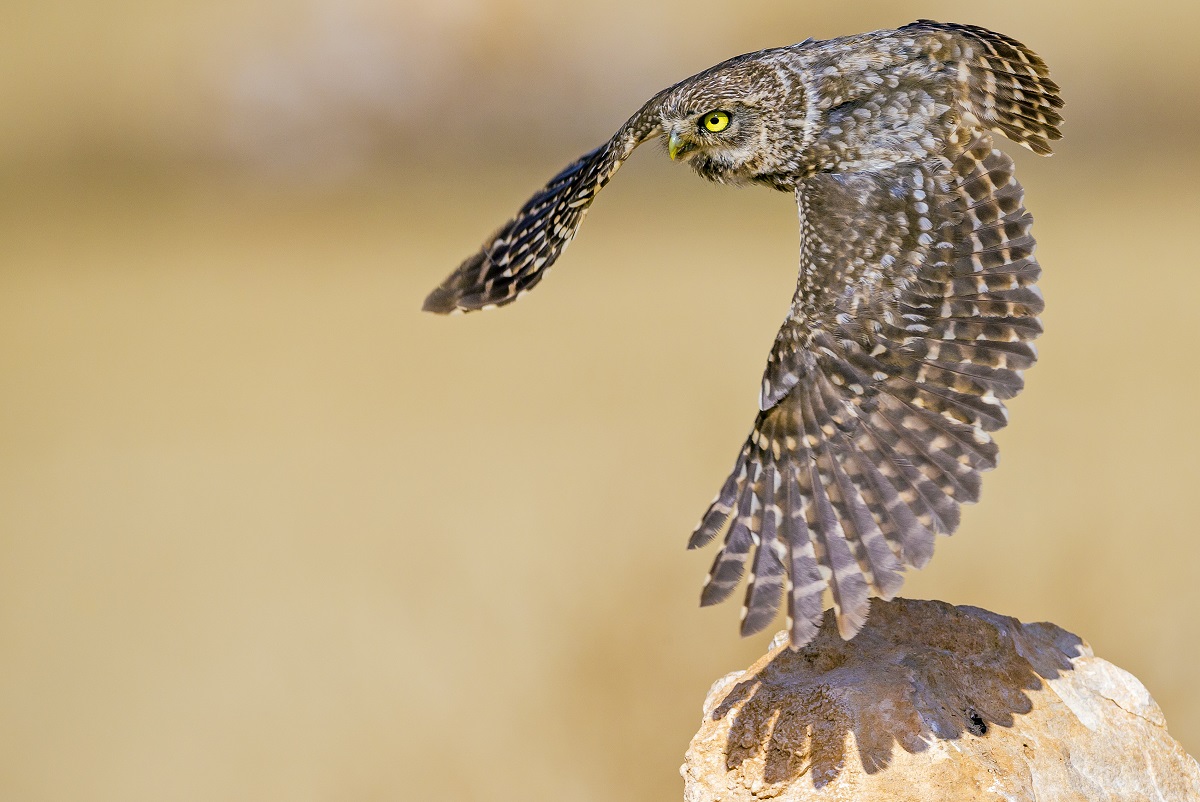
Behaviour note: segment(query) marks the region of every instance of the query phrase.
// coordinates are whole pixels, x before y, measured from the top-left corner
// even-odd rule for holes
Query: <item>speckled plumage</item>
[[[695,548],[726,532],[702,595],[703,605],[726,599],[751,564],[741,629],[744,635],[766,628],[786,598],[791,644],[797,647],[811,641],[821,620],[823,591],[830,588],[842,637],[851,638],[865,622],[871,592],[889,599],[899,590],[905,566],[923,566],[932,554],[934,536],[957,528],[960,504],[978,500],[981,472],[996,466],[997,450],[990,434],[1008,421],[1003,402],[1022,390],[1022,371],[1033,364],[1042,303],[1030,224],[1010,158],[991,145],[996,131],[1042,155],[1059,136],[1061,100],[1042,60],[1018,42],[980,27],[920,21],[902,28],[749,53],[726,61],[656,94],[606,143],[563,170],[427,298],[425,309],[443,314],[509,304],[537,284],[574,235],[591,201],[638,144],[658,136],[668,141],[670,153],[713,182],[761,184],[797,195],[802,236],[800,273],[794,301],[767,360],[757,420],[732,472],[690,540]],[[705,119],[723,111],[726,127],[707,131]]]

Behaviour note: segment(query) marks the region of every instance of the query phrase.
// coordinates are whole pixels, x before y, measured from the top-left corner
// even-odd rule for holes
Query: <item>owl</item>
[[[1043,305],[1030,222],[1010,158],[992,145],[995,132],[1044,156],[1060,136],[1062,100],[1044,62],[1018,41],[980,27],[921,20],[904,27],[738,55],[657,93],[606,142],[557,174],[426,299],[423,309],[443,315],[510,304],[538,284],[573,237],[595,196],[640,143],[661,138],[671,159],[688,165],[706,180],[730,184],[757,184],[796,195],[801,235],[799,278],[790,308],[766,360],[755,423],[726,480],[688,542],[695,549],[724,535],[701,595],[702,606],[725,600],[748,573],[741,623],[743,636],[765,629],[785,601],[790,645],[797,649],[815,638],[829,589],[840,635],[849,640],[865,623],[872,594],[888,599],[898,593],[906,567],[923,567],[933,554],[935,536],[956,531],[962,506],[979,500],[981,473],[996,467],[998,452],[992,434],[1008,422],[1004,402],[1023,390],[1022,372],[1034,363]]]

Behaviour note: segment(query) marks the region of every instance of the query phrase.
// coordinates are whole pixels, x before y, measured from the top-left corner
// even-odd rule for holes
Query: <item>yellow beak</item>
[[[676,160],[680,152],[686,149],[687,145],[677,131],[672,131],[669,136],[668,149],[669,155],[672,160]]]

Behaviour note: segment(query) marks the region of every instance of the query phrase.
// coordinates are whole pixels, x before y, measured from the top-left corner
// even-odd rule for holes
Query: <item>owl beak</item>
[[[689,144],[683,140],[678,131],[672,131],[669,136],[668,145],[668,152],[671,159],[676,160],[681,154],[686,152],[689,148]]]

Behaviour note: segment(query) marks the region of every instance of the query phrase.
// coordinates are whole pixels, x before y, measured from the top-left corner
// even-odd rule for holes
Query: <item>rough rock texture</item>
[[[686,802],[753,800],[996,800],[1040,802],[1113,800],[1200,801],[1200,768],[1168,734],[1161,710],[1135,677],[1095,656],[1084,641],[1050,623],[1024,623],[979,609],[936,602],[898,599],[889,603],[874,599],[868,625],[849,643],[839,639],[830,611],[814,644],[794,653],[778,637],[768,653],[746,671],[728,675],[714,685],[705,701],[703,724],[689,747],[683,768]]]

